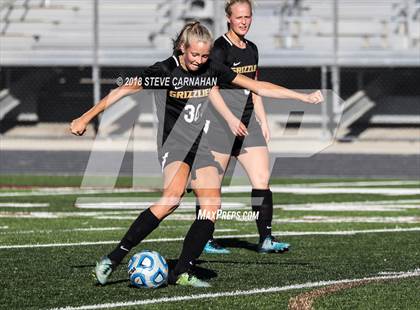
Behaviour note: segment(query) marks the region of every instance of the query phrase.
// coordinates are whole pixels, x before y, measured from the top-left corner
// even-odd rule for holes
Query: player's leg
[[[271,226],[273,214],[273,202],[272,193],[269,187],[270,170],[269,169],[269,157],[268,148],[264,146],[258,146],[254,147],[247,147],[244,152],[238,155],[238,160],[246,172],[252,185],[252,211],[260,213],[256,222],[260,237],[258,250],[262,253],[271,252],[281,252],[287,250],[289,246],[289,244],[277,241],[273,237],[271,233]]]
[[[191,266],[190,262],[200,256],[206,243],[212,235],[214,230],[214,224],[217,212],[220,207],[220,184],[217,167],[208,166],[195,171],[196,177],[192,180],[191,184],[195,194],[200,204],[201,209],[200,213],[201,217],[196,218],[189,230],[184,240],[182,251],[175,267],[170,273],[169,282],[181,285],[200,286],[209,286],[207,283],[198,279],[189,272]]]
[[[223,247],[214,239],[213,234],[206,244],[204,250],[205,253],[212,254],[229,254],[230,252],[229,250]],[[231,157],[230,154],[226,154],[213,151],[212,152],[214,158],[220,165],[223,171],[219,175],[220,184],[222,182],[223,178]],[[198,217],[200,206],[198,199],[196,201],[196,217]]]
[[[165,217],[174,211],[178,205],[184,193],[186,184],[190,170],[190,166],[180,161],[176,161],[167,165],[164,169],[163,178],[164,176],[164,188],[161,199],[149,208],[142,212],[132,224],[120,242],[114,250],[100,260],[95,269],[96,278],[100,284],[105,284],[112,271],[118,266],[131,249],[137,245],[153,231]]]

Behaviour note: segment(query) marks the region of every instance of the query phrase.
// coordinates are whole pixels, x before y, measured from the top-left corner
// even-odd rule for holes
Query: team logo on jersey
[[[230,68],[236,73],[241,74],[248,73],[252,73],[257,71],[257,65],[247,65],[249,66],[235,67]]]
[[[210,94],[211,88],[207,89],[204,89],[188,91],[170,91],[169,94],[170,97],[178,99],[184,99],[199,98],[206,97]]]

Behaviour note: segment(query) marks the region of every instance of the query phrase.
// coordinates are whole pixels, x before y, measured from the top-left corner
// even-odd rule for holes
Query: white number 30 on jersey
[[[196,122],[201,116],[201,108],[202,104],[199,104],[196,108],[194,105],[188,104],[184,107],[185,112],[186,112],[184,116],[185,121],[189,123]]]

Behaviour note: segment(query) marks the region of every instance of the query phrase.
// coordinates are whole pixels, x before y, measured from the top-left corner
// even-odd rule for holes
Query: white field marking
[[[389,211],[404,211],[407,209],[420,209],[420,205],[385,205],[377,204],[379,205],[367,204],[353,204],[355,203],[348,204],[344,203],[334,204],[318,204],[312,204],[290,205],[275,205],[274,208],[278,209],[282,209],[288,211]]]
[[[373,233],[382,233],[405,232],[411,232],[420,231],[420,227],[413,227],[411,228],[404,228],[384,229],[362,230],[338,231],[310,231],[304,232],[282,231],[273,232],[273,236],[295,236],[318,235],[351,235]],[[120,242],[115,240],[111,240],[109,241],[81,242],[73,243],[62,243],[40,244],[7,245],[0,246],[0,250],[5,249],[37,248],[56,247],[69,247],[74,246],[97,245],[114,244]],[[184,237],[176,237],[174,238],[167,238],[147,239],[142,241],[142,243],[165,242],[181,241],[184,240]],[[214,238],[223,238],[227,239],[234,238],[250,238],[259,237],[259,234],[243,234],[241,235],[215,235]]]
[[[420,189],[416,189],[410,188],[406,189],[386,188],[323,188],[311,188],[304,186],[295,187],[283,186],[271,186],[270,188],[273,193],[283,193],[306,194],[318,194],[316,195],[325,194],[377,194],[390,196],[401,195],[420,195]],[[231,186],[229,187],[222,187],[222,193],[236,193],[249,192],[253,189],[249,186]]]
[[[93,217],[94,219],[107,220],[133,220],[137,217],[135,216],[113,216],[109,215],[111,216],[97,216]]]
[[[307,187],[305,186],[314,187],[338,187],[345,186],[349,187],[357,186],[355,187],[364,186],[394,186],[415,185],[419,185],[420,187],[420,181],[412,180],[407,180],[403,181],[369,181],[335,182],[322,182],[318,183],[296,184],[286,185],[289,186],[294,186]]]
[[[273,222],[282,223],[420,223],[420,217],[411,216],[389,217],[348,217],[310,216],[305,216],[301,218],[290,218],[274,219]]]
[[[138,215],[138,212],[134,211],[113,211],[91,212],[0,212],[0,218],[53,218],[80,217],[92,217],[104,215],[118,215],[129,214]]]
[[[62,195],[93,194],[121,193],[147,193],[156,192],[156,190],[152,189],[143,188],[139,189],[135,188],[123,188],[101,189],[86,189],[67,187],[62,187],[58,188],[40,188],[36,190],[28,191],[20,192],[22,191],[8,192],[1,192],[0,197],[11,197],[34,196],[53,196]]]
[[[390,195],[413,195],[420,194],[420,189],[386,188],[351,188],[347,187],[331,188],[323,188],[328,185],[331,186],[331,184],[324,183],[317,188],[314,184],[297,184],[280,186],[276,185],[271,187],[271,190],[276,193],[316,194],[345,193],[375,194]],[[91,189],[69,188],[62,187],[64,188],[41,188],[37,190],[22,192],[4,192],[0,193],[0,197],[11,197],[34,196],[44,196],[88,194],[122,193],[145,193],[156,192],[156,189],[141,188],[141,189],[132,188],[120,189],[122,188],[104,189]],[[249,192],[252,190],[251,186],[230,186],[221,188],[223,193],[232,193]],[[373,181],[371,185],[375,185]],[[343,186],[347,184],[342,183]]]
[[[411,200],[405,199],[406,200],[378,201],[350,202],[338,203],[326,203],[304,204],[280,205],[275,205],[274,208],[278,208],[286,210],[310,210],[331,211],[346,211],[345,208],[350,211],[402,211],[409,208],[420,208],[420,201],[415,199]],[[150,206],[154,202],[127,202],[115,201],[117,202],[93,203],[76,203],[75,207],[82,209],[111,209],[116,211],[119,210],[127,210],[134,209],[140,211]],[[222,209],[226,210],[228,209],[237,210],[248,209],[251,207],[243,203],[225,202],[222,205]],[[195,210],[195,202],[187,202],[182,204],[177,208],[178,212],[185,212],[189,210]],[[398,206],[391,206],[396,209],[390,209],[389,206],[393,204],[398,204]],[[419,203],[418,205],[407,205],[410,203]],[[405,209],[400,209],[400,205]],[[366,207],[366,205],[371,205],[370,207]],[[388,209],[385,209],[387,205]]]
[[[48,233],[73,232],[88,232],[95,231],[93,232],[100,231],[112,231],[127,230],[127,227],[92,227],[90,228],[76,228],[72,229],[50,230],[30,230],[14,231],[0,232],[0,235],[23,234],[41,233],[45,233],[50,234]],[[190,227],[187,225],[180,225],[178,226],[163,226],[159,228],[161,229],[176,229]],[[216,229],[215,232],[233,232],[238,231],[238,229]]]
[[[0,226],[0,229],[9,229],[9,226]]]
[[[216,298],[234,296],[244,296],[267,293],[271,293],[294,290],[326,286],[332,285],[352,283],[362,281],[402,279],[420,276],[420,269],[416,269],[413,271],[401,272],[400,274],[392,275],[386,275],[353,279],[331,280],[312,282],[276,287],[260,288],[248,290],[225,291],[225,292],[212,293],[189,295],[170,297],[164,297],[152,299],[138,300],[122,302],[108,303],[89,305],[71,307],[71,306],[50,309],[53,310],[83,310],[106,309],[154,304],[180,301],[195,300],[199,300],[209,298]]]
[[[103,231],[110,231],[125,230],[128,228],[126,227],[91,227],[87,228],[78,228],[68,229],[48,230],[28,230],[14,231],[0,232],[0,235],[11,234],[24,234],[41,233],[39,234],[45,233],[50,234],[48,233],[71,232],[89,232],[94,231],[92,232]]]
[[[0,207],[3,208],[35,208],[44,207],[48,207],[51,205],[48,203],[0,203]]]
[[[87,203],[76,203],[74,207],[81,209],[102,209],[123,210],[144,210],[152,205],[157,201],[147,201],[129,202],[125,202],[117,202]],[[222,202],[222,209],[241,209],[247,207],[242,203]],[[192,202],[182,202],[177,210],[181,209],[191,210],[195,210],[196,206],[196,201]]]

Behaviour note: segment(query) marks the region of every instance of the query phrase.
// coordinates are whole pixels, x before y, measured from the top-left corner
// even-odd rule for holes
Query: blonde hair
[[[252,13],[253,7],[253,1],[251,0],[227,0],[225,4],[225,12],[227,16],[231,16],[232,12],[232,6],[238,3],[244,4],[248,4],[249,5],[251,9],[251,13]]]
[[[185,49],[190,46],[192,40],[196,40],[200,42],[209,42],[212,46],[213,38],[211,32],[203,25],[198,21],[194,21],[188,23],[184,26],[175,40],[173,40],[173,50],[175,54],[182,54],[181,48],[183,44]]]

